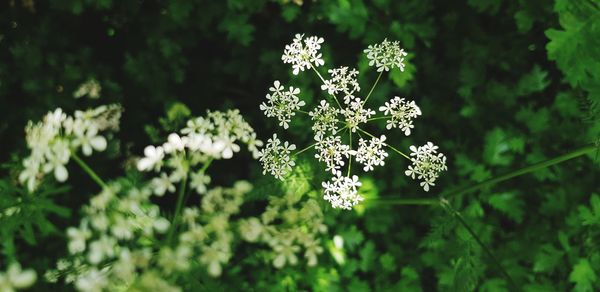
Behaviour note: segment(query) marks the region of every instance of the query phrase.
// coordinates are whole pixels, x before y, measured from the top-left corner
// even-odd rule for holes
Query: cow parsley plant
[[[411,178],[421,180],[420,184],[426,192],[434,185],[441,172],[447,170],[445,155],[437,152],[438,147],[429,142],[423,146],[410,146],[411,154],[407,155],[388,143],[385,134],[375,135],[365,130],[365,125],[376,120],[386,120],[386,130],[399,130],[408,137],[414,128],[414,120],[423,114],[414,101],[395,96],[375,110],[369,107],[368,101],[383,73],[397,68],[404,72],[406,52],[400,46],[399,42],[385,40],[381,43],[372,45],[364,50],[370,66],[375,67],[379,74],[374,84],[366,95],[361,95],[361,87],[357,80],[359,71],[344,66],[328,70],[329,76],[324,76],[317,68],[325,64],[320,50],[324,40],[319,37],[297,34],[290,45],[286,45],[282,59],[284,63],[292,64],[292,73],[297,76],[301,71],[312,70],[319,77],[324,97],[309,110],[302,109],[307,103],[301,99],[301,90],[290,85],[288,91],[280,81],[275,81],[265,102],[260,107],[267,117],[276,117],[283,129],[288,129],[290,123],[296,115],[305,115],[312,123],[315,143],[295,152],[297,146],[286,141],[281,141],[275,133],[259,154],[265,173],[269,173],[282,181],[291,171],[295,164],[293,157],[312,148],[316,151],[314,157],[324,164],[325,170],[331,173],[331,179],[322,183],[325,200],[329,201],[334,208],[350,209],[364,199],[359,192],[361,184],[359,176],[353,172],[352,165],[359,164],[364,172],[372,171],[379,166],[384,166],[390,149],[411,162],[405,174]]]

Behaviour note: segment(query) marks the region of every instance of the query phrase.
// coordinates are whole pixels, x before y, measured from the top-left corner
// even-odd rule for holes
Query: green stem
[[[389,198],[381,198],[381,197],[373,200],[369,200],[369,203],[385,204],[398,205],[435,205],[439,203],[439,199],[435,198],[394,198],[393,197]]]
[[[449,212],[468,232],[475,240],[480,246],[507,280],[512,287],[513,287],[513,291],[519,291],[518,287],[515,283],[510,275],[506,271],[502,266],[499,261],[494,255],[491,251],[483,242],[470,226],[467,223],[464,219],[461,214],[452,207],[447,200],[443,198],[439,200],[440,206]]]
[[[312,148],[317,144],[315,143],[312,144],[304,148],[293,154],[293,156],[296,156]]]
[[[187,173],[182,179],[181,183],[180,183],[178,196],[176,204],[176,208],[172,221],[171,225],[168,232],[167,241],[168,245],[171,245],[175,231],[176,231],[181,211],[183,204],[186,191],[187,179],[188,178]]]
[[[299,109],[298,110],[294,110],[296,111],[304,114],[308,114],[310,113]]]
[[[388,147],[397,153],[401,155],[407,159],[410,160],[410,157],[394,147],[386,143],[384,143],[382,144]],[[358,127],[356,127],[356,129],[372,138],[378,138],[373,135],[365,131]]]
[[[80,158],[75,151],[71,151],[71,156],[76,163],[99,185],[102,189],[104,189],[108,187],[106,183],[95,173],[92,168]]]
[[[442,196],[447,195],[445,197],[456,196],[472,192],[497,183],[519,176],[544,168],[578,157],[592,152],[597,149],[598,146],[592,145],[588,145],[560,156],[528,166],[506,174],[492,178],[488,180],[454,191],[450,191],[445,194],[442,192]]]
[[[378,120],[384,119],[388,119],[392,117],[386,116],[381,116],[383,117],[379,117],[371,118],[367,120],[368,122]]]
[[[348,168],[347,177],[350,177],[352,161],[352,155],[350,155],[349,158],[348,164]],[[349,145],[351,151],[352,149],[352,131],[349,131]]]
[[[365,99],[362,104],[363,105],[365,104],[371,95],[373,91],[378,83],[383,73],[383,71],[381,71],[378,76],[375,82],[371,88]]]
[[[315,67],[311,64],[311,67],[312,69],[318,76],[323,83],[324,84],[326,83],[325,80]],[[337,98],[335,95],[331,95],[334,99],[340,109],[342,109],[342,107]]]

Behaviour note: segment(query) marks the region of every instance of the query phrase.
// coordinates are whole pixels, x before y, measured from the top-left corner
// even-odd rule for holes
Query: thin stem
[[[385,204],[398,205],[434,205],[439,204],[439,199],[435,198],[405,198],[407,199],[401,198],[380,198],[382,197],[371,200],[369,200],[369,203]]]
[[[324,85],[326,82],[326,81],[314,66],[311,63],[311,67],[312,69],[318,76],[323,83]],[[342,109],[342,107],[337,98],[335,95],[331,94],[333,97],[339,108]]]
[[[352,161],[352,155],[349,155],[348,168],[347,177],[350,177]],[[352,131],[349,131],[349,145],[351,151],[352,149]]]
[[[314,147],[315,145],[316,147],[316,143],[314,143],[304,148],[293,154],[293,156],[296,156]]]
[[[178,196],[176,204],[176,209],[173,217],[171,227],[170,225],[167,238],[167,242],[169,246],[172,242],[174,234],[177,228],[178,223],[186,191],[187,179],[188,178],[187,173],[183,178],[180,184]]]
[[[378,83],[383,73],[383,71],[381,71],[378,76],[375,82],[371,88],[365,99],[362,104],[363,105],[365,104],[371,95],[373,91]]]
[[[388,119],[392,117],[386,116],[381,116],[383,117],[379,117],[371,118],[367,120],[368,122],[371,121],[379,120],[384,119]]]
[[[441,198],[439,202],[440,202],[440,206],[447,210],[468,232],[475,240],[490,258],[496,267],[500,270],[504,277],[508,280],[509,284],[513,287],[514,291],[518,291],[518,287],[515,283],[510,275],[506,271],[502,266],[499,261],[494,255],[491,251],[483,242],[470,226],[469,226],[460,213],[453,208],[446,199]]]
[[[490,179],[455,191],[450,191],[441,195],[446,195],[446,197],[455,196],[472,192],[518,176],[519,176],[544,168],[590,153],[599,147],[595,145],[588,145],[560,156],[522,168],[512,172],[499,176]]]
[[[76,163],[99,185],[102,189],[104,189],[108,187],[106,183],[95,173],[92,168],[80,158],[74,150],[71,154],[71,156]]]
[[[294,111],[296,111],[304,114],[308,114],[310,113],[302,110],[298,109]]]
[[[410,160],[410,157],[394,147],[386,143],[384,143],[382,144],[388,147],[397,153],[401,155],[407,159]],[[372,138],[378,138],[373,135],[365,131],[358,127],[355,128],[359,130],[359,131],[371,137]]]

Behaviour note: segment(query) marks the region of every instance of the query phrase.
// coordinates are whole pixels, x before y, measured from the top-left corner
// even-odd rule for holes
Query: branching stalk
[[[106,183],[102,180],[92,168],[79,157],[75,151],[71,151],[71,156],[76,163],[95,181],[102,189],[104,189],[108,187]]]

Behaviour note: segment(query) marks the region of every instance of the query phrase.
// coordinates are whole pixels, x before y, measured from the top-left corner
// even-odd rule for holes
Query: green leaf
[[[506,215],[515,222],[520,223],[523,221],[524,211],[524,202],[518,197],[516,193],[511,192],[502,193],[492,194],[488,199],[488,203],[495,209],[500,211]]]
[[[544,244],[536,255],[533,268],[533,271],[537,273],[544,272],[552,272],[560,263],[565,253],[561,250],[557,249],[551,244]]]
[[[590,201],[590,209],[586,206],[579,206],[578,210],[580,219],[581,219],[583,225],[600,225],[600,197],[596,194],[592,194]]]
[[[505,132],[500,128],[495,128],[487,133],[485,137],[485,144],[483,156],[484,160],[491,165],[498,165],[505,166],[511,164],[513,157],[510,153],[510,146],[508,142],[509,140]]]
[[[517,94],[520,96],[525,96],[537,92],[543,91],[551,82],[547,79],[548,75],[548,72],[541,69],[539,65],[536,64],[530,72],[522,76],[517,86]]]
[[[579,292],[590,291],[594,291],[593,284],[596,282],[597,278],[596,272],[594,270],[587,259],[580,259],[576,265],[574,266],[572,271],[569,276],[569,280],[575,284],[575,291],[581,291]]]

